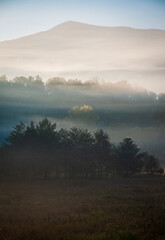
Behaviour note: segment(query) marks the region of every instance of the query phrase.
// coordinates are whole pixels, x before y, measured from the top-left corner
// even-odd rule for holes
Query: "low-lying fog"
[[[66,81],[64,78],[51,78],[44,84],[39,76],[26,78],[27,77],[17,77],[9,81],[5,76],[0,76],[0,142],[2,143],[9,133],[13,126],[21,121],[27,123],[32,120],[36,122],[45,117],[57,123],[57,128],[69,128],[76,125],[94,131],[98,128],[102,128],[109,133],[112,142],[116,144],[121,141],[124,137],[129,136],[133,137],[136,143],[140,146],[142,150],[146,150],[154,154],[164,162],[165,150],[165,94],[156,94],[138,86],[132,85],[128,82],[124,81],[113,83],[108,83],[94,79],[82,83],[79,79],[71,79]],[[93,108],[90,115],[74,114],[73,106],[78,106],[78,110],[83,105],[91,106]]]

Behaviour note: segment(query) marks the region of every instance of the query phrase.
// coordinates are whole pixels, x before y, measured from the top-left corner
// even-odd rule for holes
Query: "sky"
[[[147,28],[161,29],[165,29],[165,0],[57,0],[0,0],[0,41],[13,39],[49,29],[61,23],[68,21],[76,21],[91,24],[102,26],[126,26],[136,28],[149,29]]]

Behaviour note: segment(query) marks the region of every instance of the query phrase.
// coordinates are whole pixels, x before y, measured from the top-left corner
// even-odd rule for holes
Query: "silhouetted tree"
[[[102,177],[103,176],[103,172],[105,172],[104,166],[105,168],[108,164],[109,165],[110,158],[111,146],[110,139],[107,133],[105,133],[102,129],[98,129],[94,134],[95,138],[95,151],[97,166],[97,173],[98,177]]]
[[[158,172],[160,168],[160,165],[158,160],[154,155],[150,155],[146,152],[145,154],[144,152],[144,158],[143,156],[144,164],[144,171],[148,172],[149,174],[153,174],[154,172]]]
[[[92,145],[94,141],[94,140],[90,132],[89,133],[87,129],[80,129],[76,127],[72,127],[68,133],[69,135],[69,139],[71,143],[71,150],[72,148],[70,163],[70,172],[72,176],[75,176],[77,172],[78,175],[84,175],[88,176],[90,173],[92,165],[91,162],[93,160],[92,155]]]
[[[7,153],[11,156],[14,163],[20,166],[26,170],[30,167],[29,171],[38,170],[39,172],[39,169],[45,173],[45,178],[53,169],[55,161],[54,162],[55,156],[55,151],[58,145],[58,136],[55,130],[56,128],[56,124],[52,124],[49,120],[45,118],[36,125],[32,122],[27,126],[22,122],[18,125],[16,125],[10,135],[6,140],[4,145],[7,150]]]
[[[65,179],[68,176],[70,167],[70,162],[72,161],[70,161],[72,149],[72,142],[70,140],[68,130],[61,128],[63,129],[60,129],[58,133],[59,137],[59,154],[60,166],[63,170]]]
[[[140,148],[134,143],[132,138],[127,137],[127,138],[124,139],[123,142],[120,143],[117,149],[118,155],[118,168],[120,173],[126,175],[138,172],[140,170],[141,166],[141,160],[142,156],[138,154],[140,150]]]
[[[14,146],[19,146],[24,140],[25,132],[26,128],[25,124],[21,121],[19,124],[14,127],[13,128],[13,129],[10,134],[8,138],[7,136],[6,143],[4,144],[8,144]]]
[[[0,165],[4,165],[1,168],[0,173],[3,174],[19,176],[23,177],[23,176],[54,177],[64,176],[67,177],[92,177],[96,176],[101,177],[116,173],[123,175],[133,174],[141,171],[141,170],[149,172],[147,173],[161,172],[160,166],[157,158],[147,153],[140,153],[140,149],[131,138],[126,138],[116,147],[112,145],[108,134],[101,129],[99,129],[93,134],[86,129],[82,129],[74,127],[69,130],[64,129],[56,130],[56,124],[45,118],[36,124],[32,121],[27,125],[21,122],[15,126],[1,148],[0,149]]]
[[[52,124],[49,120],[45,118],[36,125],[37,142],[36,146],[38,149],[39,162],[38,163],[39,166],[42,165],[44,170],[44,174],[45,178],[48,177],[53,170],[56,171],[56,175],[58,171],[58,166],[57,162],[58,160],[56,154],[57,156],[57,148],[59,144],[58,137],[58,135],[56,131],[56,124],[54,123]]]

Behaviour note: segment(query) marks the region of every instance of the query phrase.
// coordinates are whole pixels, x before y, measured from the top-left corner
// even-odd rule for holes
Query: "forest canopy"
[[[56,129],[56,124],[45,118],[37,123],[31,122],[30,124],[26,125],[22,122],[15,126],[0,149],[1,175],[10,176],[18,176],[23,177],[27,176],[44,178],[53,177],[97,177],[99,178],[112,175],[123,175],[121,176],[144,172],[152,174],[156,172],[159,173],[163,172],[160,166],[159,161],[156,157],[146,152],[141,152],[139,148],[131,137],[124,138],[117,146],[112,143],[108,134],[101,129],[97,129],[94,133],[88,130],[75,127],[68,130],[62,128],[59,130]]]

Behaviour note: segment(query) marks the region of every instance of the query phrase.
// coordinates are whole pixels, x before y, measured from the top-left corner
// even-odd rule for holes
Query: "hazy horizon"
[[[58,25],[46,31],[37,33],[13,40],[0,42],[0,74],[6,74],[9,78],[18,76],[41,75],[43,79],[51,77],[61,76],[67,78],[78,78],[84,81],[95,77],[113,82],[126,80],[134,84],[138,84],[147,89],[156,93],[165,92],[165,86],[164,81],[165,69],[164,65],[165,61],[165,30],[156,30],[152,29],[148,30],[123,27],[104,27],[72,21],[69,21]]]
[[[162,0],[139,1],[125,0],[126,1],[118,0],[110,0],[108,1],[104,0],[88,1],[64,0],[60,1],[54,0],[32,0],[27,1],[13,0],[2,0],[0,3],[0,12],[1,16],[0,27],[1,30],[0,41],[18,38],[24,36],[49,29],[59,24],[70,20],[80,22],[101,26],[126,26],[141,29],[165,29],[165,18],[164,14],[165,8],[165,2]]]

